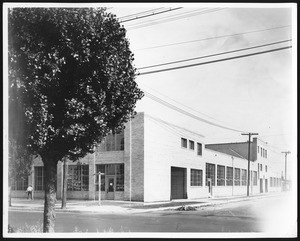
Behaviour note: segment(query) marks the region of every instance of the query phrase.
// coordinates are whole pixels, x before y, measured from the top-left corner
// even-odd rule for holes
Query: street
[[[215,206],[205,207],[199,208],[195,211],[160,211],[144,213],[126,214],[109,214],[87,213],[57,212],[56,215],[55,232],[156,232],[279,232],[280,227],[285,228],[286,220],[282,213],[288,215],[285,197],[280,196],[270,198],[256,199],[247,201],[231,203]],[[30,213],[27,211],[9,211],[9,224],[14,228],[24,226],[25,222],[28,224],[35,224],[38,222],[42,223],[43,213],[35,211]]]

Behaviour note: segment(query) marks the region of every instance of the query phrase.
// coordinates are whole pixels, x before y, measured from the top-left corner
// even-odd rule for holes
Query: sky
[[[247,136],[240,134],[250,132],[259,133],[258,138],[268,143],[271,151],[274,155],[281,155],[284,162],[284,155],[281,151],[292,151],[288,156],[288,176],[296,177],[297,149],[297,95],[296,62],[297,46],[295,4],[269,4],[173,3],[134,3],[74,4],[55,4],[55,6],[67,7],[108,7],[107,11],[113,13],[120,21],[131,20],[120,24],[125,27],[131,50],[135,58],[134,64],[140,74],[136,78],[137,85],[143,90],[174,106],[215,124],[213,125],[192,118],[163,105],[146,96],[137,102],[136,111],[143,111],[153,116],[203,135],[207,144],[214,143],[239,142],[248,140]],[[207,63],[212,61],[285,47],[292,45],[293,48],[219,62]],[[206,63],[201,65],[167,71],[145,74],[145,72],[193,64]],[[148,68],[143,68],[175,61],[183,62]],[[224,54],[224,52],[240,50],[247,48],[251,49]],[[206,57],[199,59],[188,61],[182,61],[196,57]],[[236,131],[221,128],[215,125],[219,125],[236,130]],[[42,6],[53,7],[53,4],[42,4]],[[171,10],[164,13],[155,14],[164,10]],[[36,4],[26,4],[26,6],[36,6]],[[281,41],[286,41],[281,43],[272,44]],[[139,17],[154,14],[146,17]],[[216,55],[212,57],[204,56]]]
[[[284,155],[281,151],[292,151],[288,156],[288,178],[297,173],[292,173],[297,162],[297,115],[297,82],[295,76],[295,64],[296,42],[295,29],[296,25],[292,5],[276,4],[182,4],[134,4],[130,5],[114,4],[107,5],[109,12],[116,14],[120,21],[127,19],[132,20],[122,23],[127,30],[127,36],[130,42],[130,47],[135,57],[135,66],[141,75],[137,76],[136,81],[141,89],[175,106],[216,124],[231,128],[238,131],[229,130],[205,123],[180,113],[146,96],[137,103],[136,111],[143,111],[153,116],[192,130],[205,136],[206,143],[219,143],[247,141],[249,137],[240,134],[250,132],[259,134],[258,138],[267,142],[273,155],[281,156],[284,163]],[[145,72],[216,60],[291,46],[290,48],[258,55],[161,72],[141,74]],[[258,46],[268,44],[272,45],[206,58],[149,68],[142,68],[150,66]],[[155,15],[158,11],[182,7],[182,8]],[[154,15],[137,19],[132,19],[150,14]]]

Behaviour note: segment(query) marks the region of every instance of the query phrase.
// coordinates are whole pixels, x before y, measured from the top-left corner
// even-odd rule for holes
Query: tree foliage
[[[138,88],[134,80],[136,70],[133,65],[133,55],[129,47],[129,42],[126,36],[126,31],[118,22],[114,15],[107,13],[104,9],[84,8],[14,8],[9,11],[8,32],[9,62],[10,106],[10,134],[19,144],[23,144],[32,154],[39,154],[42,158],[51,155],[51,159],[58,161],[65,157],[71,160],[76,160],[93,151],[93,145],[101,141],[103,137],[107,135],[110,130],[118,131],[134,112],[136,101],[142,97],[142,93]]]

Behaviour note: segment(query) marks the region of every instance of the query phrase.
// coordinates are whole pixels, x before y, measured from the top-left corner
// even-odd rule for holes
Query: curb
[[[174,211],[183,206],[188,206],[196,208],[204,207],[221,205],[224,204],[238,202],[247,201],[255,199],[259,199],[276,196],[280,196],[275,194],[276,195],[266,195],[252,196],[233,199],[219,201],[215,200],[217,202],[204,202],[198,204],[182,205],[175,206],[169,207],[163,207],[144,209],[137,209],[133,207],[129,208],[124,208],[124,212],[120,212],[112,210],[93,210],[75,209],[65,209],[57,208],[54,210],[58,213],[68,212],[79,213],[111,213],[126,214],[133,213],[131,214],[138,213],[144,213],[158,211],[167,211],[165,210]],[[16,207],[13,206],[8,208],[8,211],[12,210],[23,210],[21,211],[27,210],[42,211],[44,210],[43,206],[35,206],[30,207],[26,206],[22,206]]]

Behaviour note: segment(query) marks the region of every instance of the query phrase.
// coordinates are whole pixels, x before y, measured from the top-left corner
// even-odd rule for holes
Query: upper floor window
[[[201,143],[197,143],[197,155],[203,156],[202,155],[202,144]]]
[[[100,147],[100,151],[119,151],[124,150],[124,132],[122,131],[123,132],[116,134],[118,133],[112,134],[112,133],[106,136],[104,140],[101,143]]]
[[[194,150],[194,141],[189,140],[189,149]]]
[[[265,165],[265,172],[267,172],[267,165]]]
[[[187,139],[183,138],[181,138],[181,147],[186,148],[187,148]]]

